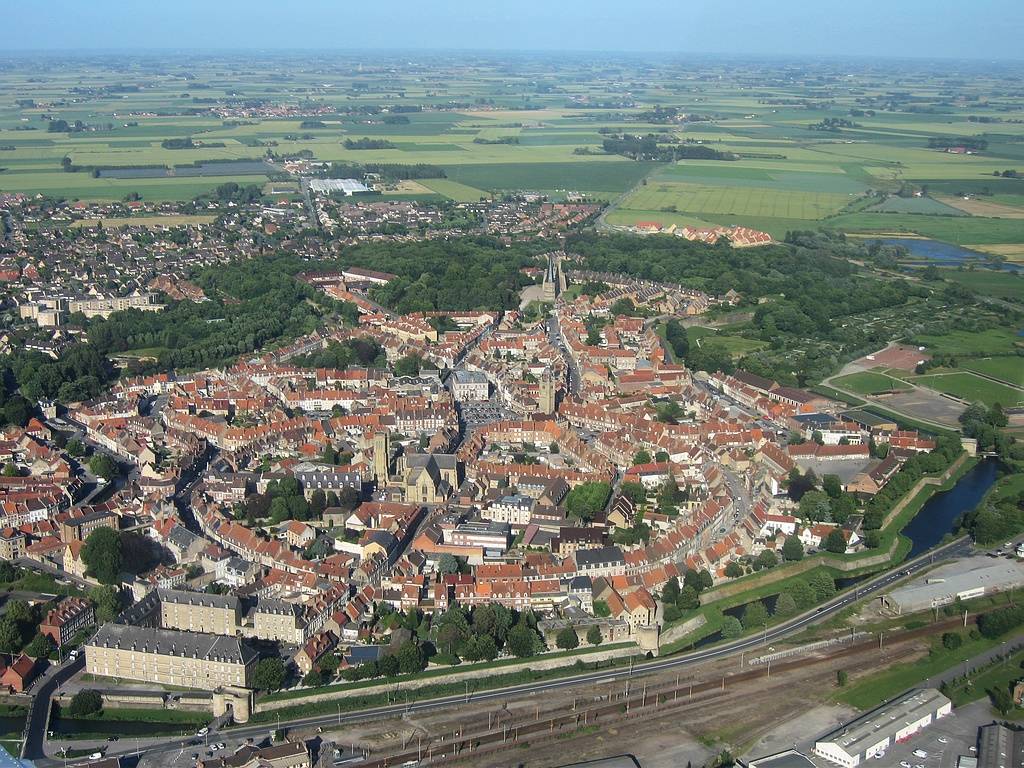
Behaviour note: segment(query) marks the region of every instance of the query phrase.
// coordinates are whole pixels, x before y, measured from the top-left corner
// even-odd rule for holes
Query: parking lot
[[[898,766],[902,768],[922,766],[926,768],[955,768],[960,756],[976,756],[977,735],[979,726],[992,722],[987,701],[981,701],[956,710],[921,731],[905,742],[891,746],[882,759],[867,762],[881,766]],[[927,757],[913,754],[920,749]]]

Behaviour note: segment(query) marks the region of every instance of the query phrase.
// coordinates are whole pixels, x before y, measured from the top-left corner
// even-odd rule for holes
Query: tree
[[[678,577],[672,576],[666,583],[662,591],[662,599],[665,604],[676,603],[680,595],[680,586]]]
[[[68,706],[68,715],[75,718],[80,718],[95,714],[101,711],[102,707],[102,696],[98,691],[90,689],[82,689],[75,694]]]
[[[443,553],[438,560],[437,567],[439,572],[443,574],[453,574],[458,572],[459,568],[458,560],[451,553]]]
[[[10,617],[5,615],[0,620],[0,650],[10,654],[14,654],[20,651],[24,644],[24,640],[22,631],[17,622]]]
[[[400,673],[401,667],[399,660],[396,656],[389,654],[381,658],[378,663],[379,675],[390,678],[395,677]]]
[[[994,708],[1001,714],[1005,716],[1009,714],[1014,708],[1014,702],[1012,697],[1006,687],[1000,686],[990,688],[987,692]]]
[[[803,544],[797,536],[791,535],[785,539],[782,549],[782,554],[785,561],[798,561],[802,559],[804,555],[804,551]]]
[[[117,531],[107,527],[103,527],[95,530],[88,536],[82,549],[81,555],[90,575],[97,579],[100,583],[109,585],[117,583],[124,568],[124,561],[121,538]]]
[[[72,457],[79,458],[85,455],[86,450],[82,441],[77,437],[71,439],[67,444],[66,449],[68,454]]]
[[[23,650],[30,657],[36,659],[42,658],[48,656],[52,646],[51,641],[49,637],[41,634],[36,634],[35,636]]]
[[[122,603],[120,593],[114,586],[98,586],[90,589],[88,596],[95,606],[95,613],[98,623],[104,623],[114,621],[122,610]]]
[[[842,554],[846,551],[847,542],[842,530],[838,528],[833,528],[826,538],[825,545],[826,550],[830,552]]]
[[[807,521],[812,521],[814,522],[831,520],[831,504],[828,495],[822,491],[812,490],[805,493],[801,498],[799,505],[799,511],[800,517]]]
[[[848,681],[848,673],[844,670],[837,670],[836,675],[836,683],[838,687],[845,687]]]
[[[700,606],[700,599],[699,594],[693,586],[688,584],[683,586],[676,604],[682,610],[694,610]]]
[[[836,593],[836,588],[834,579],[826,572],[816,572],[809,577],[807,582],[814,594],[816,602],[823,602],[834,597]]]
[[[634,482],[624,482],[620,487],[621,495],[627,497],[636,505],[643,503],[646,499],[646,489],[642,483]]]
[[[524,623],[520,622],[509,631],[507,639],[507,647],[509,651],[518,658],[527,658],[533,656],[535,652],[534,632]]]
[[[843,494],[842,485],[840,477],[834,474],[825,474],[822,479],[822,487],[825,493],[832,499],[837,499]]]
[[[89,469],[95,475],[102,478],[108,482],[114,479],[118,473],[118,469],[117,465],[109,456],[104,453],[96,452],[89,461]]]
[[[314,668],[305,675],[302,680],[303,685],[311,688],[320,687],[325,684],[325,677],[321,670]]]
[[[774,616],[781,618],[792,616],[797,613],[797,606],[793,595],[788,592],[782,592],[777,598],[774,609]]]
[[[611,493],[611,485],[606,482],[586,482],[575,487],[565,496],[565,503],[568,514],[589,522],[599,511],[603,510]]]
[[[735,639],[742,635],[743,631],[743,627],[740,621],[733,616],[726,616],[723,620],[721,628],[721,635],[723,639]]]
[[[593,601],[593,605],[594,615],[601,618],[607,618],[611,616],[611,611],[606,601],[599,599]]]
[[[259,690],[274,692],[278,690],[283,686],[286,679],[286,671],[284,663],[279,657],[261,659],[256,665],[253,671],[252,680],[253,687]]]
[[[599,626],[593,625],[587,630],[586,639],[589,644],[593,646],[600,645],[603,641],[603,636]]]
[[[326,495],[322,489],[316,489],[311,494],[309,505],[309,512],[313,519],[321,519],[327,504]]]
[[[736,561],[728,563],[725,569],[725,575],[730,578],[737,578],[743,575],[743,568]]]
[[[633,461],[633,465],[642,465],[651,463],[652,459],[651,455],[648,451],[641,449],[634,454]]]
[[[798,610],[805,610],[813,606],[817,599],[814,591],[806,581],[799,580],[790,585],[787,591],[793,599]]]
[[[396,652],[396,656],[398,660],[401,674],[413,674],[423,670],[426,665],[426,660],[424,651],[421,645],[411,640],[402,644]]]
[[[776,554],[771,550],[765,549],[759,554],[755,560],[755,568],[760,569],[765,569],[773,567],[779,563]]]
[[[963,641],[962,634],[955,632],[947,632],[942,634],[942,646],[948,650],[957,650],[962,645]]]
[[[395,376],[415,376],[419,374],[422,363],[422,358],[418,355],[408,355],[396,361],[394,368]]]
[[[741,618],[741,622],[745,630],[750,630],[762,627],[766,622],[769,616],[767,608],[763,601],[757,600],[748,604],[745,608]]]
[[[18,476],[19,472],[18,468],[16,464],[12,462],[9,462],[4,465],[2,473],[6,477],[14,477]]]
[[[561,649],[566,650],[571,650],[579,647],[579,638],[576,630],[572,627],[565,627],[558,632],[556,638],[556,646]]]

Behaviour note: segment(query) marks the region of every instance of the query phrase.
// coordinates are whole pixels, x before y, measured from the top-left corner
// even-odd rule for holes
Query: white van
[[[928,753],[921,749],[916,749],[912,754],[916,757],[923,759],[928,757]]]

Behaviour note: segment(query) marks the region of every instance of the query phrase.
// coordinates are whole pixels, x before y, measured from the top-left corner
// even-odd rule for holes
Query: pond
[[[892,246],[900,246],[906,249],[912,256],[939,262],[947,266],[953,266],[972,263],[982,263],[986,257],[986,254],[956,245],[936,240],[915,238],[900,238],[883,238],[873,241]],[[1003,264],[1003,269],[1009,271],[1020,271],[1021,266],[1014,264]]]
[[[912,558],[939,544],[944,536],[953,531],[955,521],[961,514],[974,509],[998,478],[1000,463],[996,458],[987,458],[979,462],[960,479],[953,488],[933,495],[924,505],[920,511],[901,532],[911,540],[912,546],[907,558]]]

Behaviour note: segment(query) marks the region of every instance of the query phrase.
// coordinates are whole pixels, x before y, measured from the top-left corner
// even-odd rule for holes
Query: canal
[[[993,457],[981,460],[958,481],[953,488],[934,494],[901,532],[913,543],[907,558],[913,558],[939,544],[946,534],[953,532],[955,523],[962,514],[975,508],[998,478],[1001,463]]]

